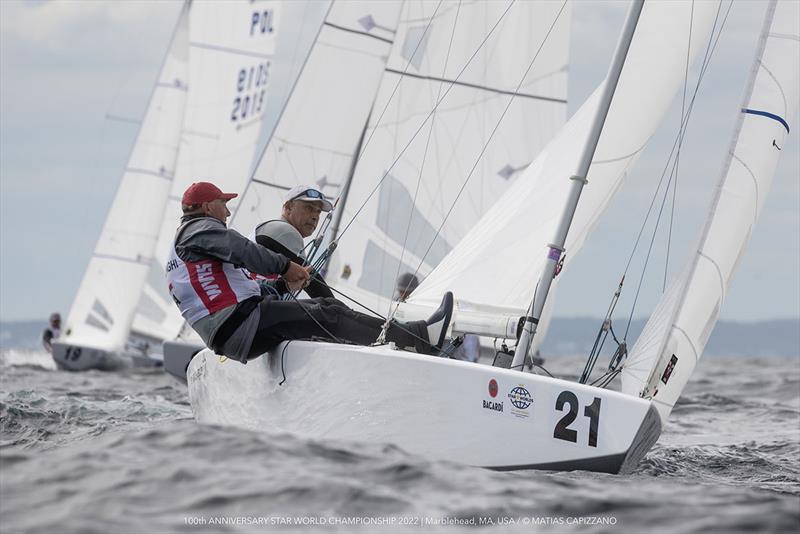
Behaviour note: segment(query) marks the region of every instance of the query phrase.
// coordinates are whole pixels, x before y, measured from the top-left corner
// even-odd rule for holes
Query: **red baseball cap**
[[[211,183],[207,182],[196,182],[189,186],[183,194],[182,201],[182,205],[190,205],[201,204],[205,202],[211,202],[218,199],[229,200],[238,196],[236,193],[223,193],[218,187]]]

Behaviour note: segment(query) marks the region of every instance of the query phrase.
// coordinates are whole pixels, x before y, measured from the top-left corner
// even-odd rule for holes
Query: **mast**
[[[554,242],[550,243],[544,270],[528,310],[512,364],[512,368],[522,369],[526,356],[529,351],[558,265],[565,250],[564,245],[584,185],[588,182],[586,177],[599,140],[612,99],[644,4],[644,0],[635,0],[630,7],[614,56],[612,60],[597,110],[575,174],[569,178],[572,183],[565,207],[557,229]]]
[[[331,244],[335,243],[338,235],[341,222],[344,212],[344,208],[347,202],[351,184],[362,149],[363,144],[374,107],[374,99],[373,102],[373,107],[367,117],[355,150],[353,156],[350,168],[341,192],[339,205],[337,205],[333,220],[331,224]],[[324,276],[328,270],[332,257],[332,252],[326,258],[321,270]]]

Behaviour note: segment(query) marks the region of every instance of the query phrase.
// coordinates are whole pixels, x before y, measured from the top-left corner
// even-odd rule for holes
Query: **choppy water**
[[[702,360],[692,381],[665,428],[660,441],[631,476],[585,473],[524,472],[502,473],[416,457],[390,446],[334,445],[274,432],[255,433],[236,429],[196,425],[192,418],[185,388],[158,370],[70,373],[55,371],[46,354],[5,351],[0,357],[0,525],[2,532],[161,532],[188,531],[279,532],[403,532],[464,531],[471,522],[492,520],[480,530],[522,532],[592,531],[605,532],[796,531],[800,526],[800,361],[796,358],[710,358]],[[547,369],[563,376],[577,374],[583,360],[572,358],[548,361]]]

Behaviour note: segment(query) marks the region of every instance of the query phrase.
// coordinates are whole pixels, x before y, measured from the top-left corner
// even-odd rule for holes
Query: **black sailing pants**
[[[335,298],[317,298],[285,301],[268,295],[260,304],[260,321],[248,357],[253,358],[270,350],[284,340],[319,338],[335,341],[331,335],[341,341],[364,345],[372,344],[379,337],[384,320],[354,311]],[[399,347],[415,347],[418,352],[427,352],[431,351],[425,321],[414,321],[406,323],[392,323],[387,331],[386,340],[395,342]]]

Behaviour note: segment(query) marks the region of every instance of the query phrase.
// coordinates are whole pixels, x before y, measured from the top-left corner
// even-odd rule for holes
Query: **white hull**
[[[135,367],[139,368],[156,367],[163,365],[161,360],[149,357],[144,354],[114,352],[87,346],[81,346],[55,341],[53,345],[52,357],[59,369],[73,371],[97,370],[110,371]]]
[[[624,394],[557,379],[470,363],[402,352],[385,347],[362,347],[295,340],[245,365],[222,358],[205,349],[193,358],[188,369],[189,396],[195,417],[201,423],[231,425],[254,429],[278,429],[313,438],[394,444],[410,452],[428,457],[502,470],[522,469],[587,470],[616,473],[631,470],[660,436],[661,420],[650,402]],[[598,415],[592,419],[590,405],[600,406]],[[596,427],[596,439],[589,432],[594,420]],[[279,386],[285,372],[286,382]]]

